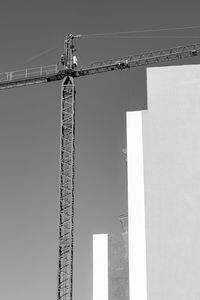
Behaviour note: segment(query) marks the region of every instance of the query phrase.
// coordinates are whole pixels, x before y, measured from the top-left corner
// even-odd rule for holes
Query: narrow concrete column
[[[108,300],[108,234],[96,234],[94,235],[93,236],[93,300]]]
[[[146,267],[146,249],[145,226],[144,192],[144,182],[143,159],[143,148],[142,125],[142,112],[127,112],[127,151],[128,173],[128,207],[129,239],[129,289],[130,300],[147,300],[147,290]]]

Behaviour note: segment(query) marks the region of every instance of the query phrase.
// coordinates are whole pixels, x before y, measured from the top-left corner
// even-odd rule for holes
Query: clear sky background
[[[53,83],[0,91],[0,299],[31,300],[56,300],[58,241],[59,173],[60,94],[61,81]],[[117,232],[121,230],[118,219],[118,215],[127,211],[125,164],[122,149],[126,147],[125,114],[126,110],[138,110],[146,108],[146,76],[145,69],[118,71],[76,79],[77,100],[76,119],[75,234],[74,279],[74,300],[83,299],[92,300],[92,233]],[[1,2],[0,19],[0,37],[1,43],[0,54],[0,68],[1,72],[24,68],[57,63],[62,52],[64,36],[69,33],[82,34],[176,27],[199,25],[199,1],[118,1],[114,0],[106,1],[29,1],[25,0],[11,1]],[[106,38],[77,40],[77,54],[80,66],[99,60],[197,42],[198,40],[190,37],[182,39],[175,38],[153,39],[112,39]],[[55,47],[53,51],[29,63],[29,59],[43,51]],[[177,35],[200,35],[200,30],[187,30]],[[189,63],[200,63],[199,57],[185,61]]]

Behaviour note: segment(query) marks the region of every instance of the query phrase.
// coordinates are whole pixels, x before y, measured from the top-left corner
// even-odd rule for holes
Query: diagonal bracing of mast
[[[57,298],[60,300],[68,300],[72,299],[73,270],[73,251],[74,205],[74,164],[75,142],[75,93],[75,89],[73,79],[72,77],[67,77],[63,80],[61,94],[61,142],[60,149],[61,153],[60,162],[60,201],[59,244],[58,288],[58,293]]]

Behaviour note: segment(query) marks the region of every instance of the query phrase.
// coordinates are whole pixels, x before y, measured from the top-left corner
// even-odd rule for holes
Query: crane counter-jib
[[[0,89],[4,89],[9,88],[35,84],[48,82],[48,77],[53,76],[55,76],[58,72],[58,66],[56,65],[51,65],[49,66],[39,67],[8,72],[0,73]]]

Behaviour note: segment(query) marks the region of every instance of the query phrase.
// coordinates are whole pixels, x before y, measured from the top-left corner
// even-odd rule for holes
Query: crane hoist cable
[[[141,35],[135,36],[122,36],[124,35],[120,36],[121,35],[117,36],[99,36],[96,38],[109,39],[122,39],[120,38],[125,39],[158,39],[173,38],[171,39],[175,38],[179,38],[178,39],[182,38],[186,39],[191,38],[195,38],[196,40],[196,38],[200,39],[200,35],[170,35],[171,36],[167,35],[157,36],[158,35],[145,36]]]

